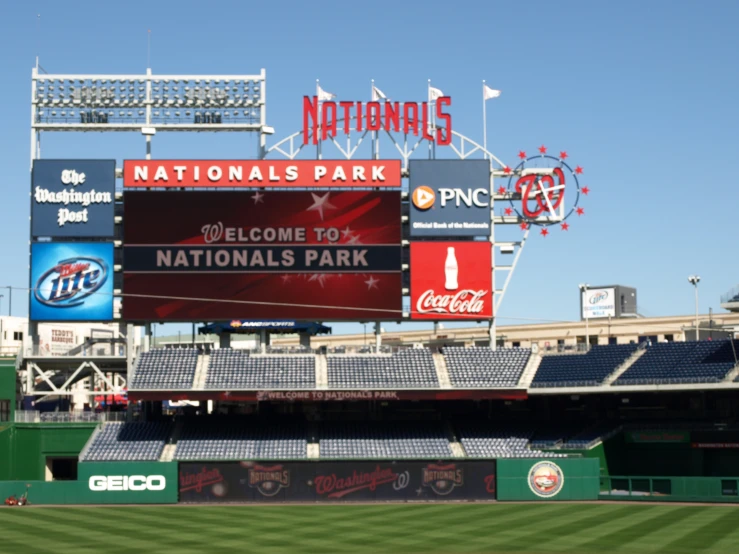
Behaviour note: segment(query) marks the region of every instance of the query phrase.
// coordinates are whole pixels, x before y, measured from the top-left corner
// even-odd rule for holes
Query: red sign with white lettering
[[[401,160],[182,160],[124,160],[124,188],[164,188],[181,187],[185,188],[200,187],[212,188],[273,187],[320,187],[343,188],[366,187],[391,187],[396,188],[401,186]]]
[[[493,317],[492,266],[492,248],[489,242],[413,242],[410,247],[411,303],[411,318],[430,320],[483,320]]]

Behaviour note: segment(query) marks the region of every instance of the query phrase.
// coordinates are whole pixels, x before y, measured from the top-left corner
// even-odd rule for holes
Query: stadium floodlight
[[[589,349],[589,313],[585,304],[587,301],[587,291],[589,288],[589,284],[585,283],[582,283],[578,285],[581,295],[581,301],[584,309],[585,315],[585,325],[586,323],[585,335],[586,351],[590,350]]]
[[[698,284],[700,281],[700,276],[696,275],[692,275],[688,277],[688,281],[694,286],[695,294],[695,340],[698,341],[699,339],[699,317]]]

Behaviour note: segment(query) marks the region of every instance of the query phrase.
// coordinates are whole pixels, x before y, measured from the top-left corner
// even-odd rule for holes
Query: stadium
[[[739,498],[739,288],[720,297],[721,313],[698,314],[696,274],[688,278],[696,293],[696,314],[651,317],[640,314],[636,288],[620,284],[578,284],[579,320],[503,325],[496,319],[528,241],[568,227],[590,199],[586,168],[544,145],[507,162],[457,129],[452,99],[429,82],[425,100],[397,103],[372,84],[371,99],[338,99],[320,86],[301,98],[302,129],[283,138],[267,123],[267,72],[236,74],[50,74],[35,65],[31,77],[30,261],[27,286],[28,317],[0,317],[0,496],[6,501],[0,524],[7,547],[58,552],[168,548],[197,552],[216,547],[265,552],[732,552],[739,544],[735,520]],[[42,134],[96,132],[141,135],[147,152],[144,159],[43,158],[40,148]],[[151,147],[163,133],[256,136],[256,154],[238,159],[157,159]],[[364,324],[364,333],[333,333],[333,325]],[[187,331],[157,337],[157,324]],[[483,84],[483,104],[501,93]],[[388,332],[383,325],[427,323]]]

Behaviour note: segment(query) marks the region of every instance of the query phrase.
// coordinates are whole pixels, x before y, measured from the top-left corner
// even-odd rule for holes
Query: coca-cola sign
[[[467,320],[479,320],[491,318],[493,314],[492,299],[492,248],[489,242],[412,242],[411,247],[411,319],[444,320],[454,319]]]

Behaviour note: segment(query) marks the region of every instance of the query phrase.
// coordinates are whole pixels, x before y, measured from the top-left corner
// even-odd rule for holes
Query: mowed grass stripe
[[[655,551],[661,554],[672,554],[678,552],[713,552],[713,546],[727,537],[733,537],[734,547],[734,552],[739,551],[739,513],[735,507],[707,507],[696,511],[691,519],[683,522],[684,532],[669,542],[664,542],[662,547]],[[693,519],[697,520],[698,524],[693,526]]]
[[[563,510],[559,517],[544,521],[545,525],[537,518],[529,522],[527,528],[516,530],[516,538],[502,542],[497,542],[496,546],[507,552],[517,552],[530,550],[533,545],[544,545],[548,551],[556,551],[559,544],[564,544],[568,551],[572,544],[572,537],[589,530],[600,527],[604,521],[614,522],[634,516],[630,506],[586,505],[581,511]]]
[[[320,552],[324,554],[387,552],[452,554],[465,552],[537,554],[545,552],[663,554],[739,552],[739,531],[733,522],[739,520],[739,508],[604,504],[418,504],[266,506],[143,507],[10,509],[0,512],[0,534],[5,540],[3,551],[45,552],[84,554],[103,551],[113,554],[174,549],[184,554],[229,549],[235,552],[258,552],[267,554]]]
[[[620,529],[602,535],[577,547],[583,552],[592,552],[601,550],[610,551],[626,550],[628,552],[641,551],[645,538],[653,534],[661,534],[664,528],[672,523],[676,523],[690,516],[694,509],[693,507],[684,507],[652,505],[648,506],[632,506],[632,508],[642,508],[642,510],[636,510],[640,516],[637,521]]]

